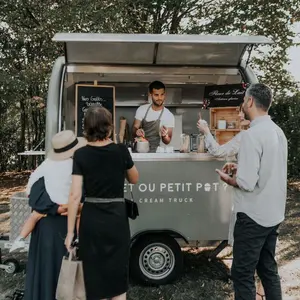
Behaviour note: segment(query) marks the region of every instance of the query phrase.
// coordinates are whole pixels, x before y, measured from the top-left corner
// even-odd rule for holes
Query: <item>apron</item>
[[[144,130],[146,139],[149,141],[150,151],[148,152],[156,152],[158,145],[159,147],[160,141],[161,139],[159,134],[160,130],[160,122],[164,109],[164,107],[162,110],[160,114],[158,119],[154,121],[146,121],[146,118],[150,109],[151,105],[148,108],[144,117],[141,124],[142,129]]]

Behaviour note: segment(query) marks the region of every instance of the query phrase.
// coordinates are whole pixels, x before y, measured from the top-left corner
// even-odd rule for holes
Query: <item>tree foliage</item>
[[[300,170],[300,128],[299,124],[300,114],[300,92],[292,96],[281,95],[273,105],[270,111],[270,113],[273,118],[274,122],[278,124],[284,131],[288,141],[288,172],[289,178],[299,178]]]
[[[259,72],[261,80],[271,85],[276,93],[294,90],[295,85],[290,75],[283,67],[287,61],[287,49],[292,45],[294,34],[291,27],[292,23],[300,20],[299,8],[300,0],[259,0],[255,1],[249,0],[155,0],[63,0],[57,1],[51,0],[37,1],[1,0],[0,23],[0,133],[1,151],[0,166],[2,171],[16,166],[20,168],[25,167],[24,162],[16,157],[16,153],[37,147],[44,135],[44,108],[40,108],[45,102],[49,77],[54,60],[64,52],[62,46],[52,42],[52,38],[56,32],[99,32],[138,33],[159,33],[166,34],[170,33],[203,34],[245,34],[264,35],[273,39],[275,44],[268,47],[255,47],[256,57],[251,57],[250,64]]]

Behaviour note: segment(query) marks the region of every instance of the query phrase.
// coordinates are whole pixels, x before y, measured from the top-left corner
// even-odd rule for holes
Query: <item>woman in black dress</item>
[[[74,230],[76,215],[80,201],[83,185],[85,193],[85,200],[81,214],[79,234],[79,256],[83,263],[83,267],[87,300],[97,300],[104,299],[125,300],[128,287],[128,278],[130,243],[130,235],[129,224],[124,199],[124,185],[125,177],[131,183],[135,184],[138,180],[138,172],[133,162],[130,154],[125,145],[113,143],[110,137],[113,129],[111,113],[101,106],[91,106],[86,113],[84,123],[84,130],[88,145],[75,152],[73,160],[73,173],[71,191],[69,200],[68,223],[68,233],[65,243],[70,252],[74,235]]]

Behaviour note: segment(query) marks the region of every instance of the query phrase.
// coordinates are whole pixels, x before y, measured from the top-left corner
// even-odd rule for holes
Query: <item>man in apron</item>
[[[149,141],[150,147],[150,152],[156,152],[157,147],[162,143],[167,145],[171,142],[173,129],[175,125],[175,121],[174,116],[164,105],[165,97],[165,86],[162,82],[158,81],[153,81],[149,86],[149,93],[152,99],[152,103],[140,106],[136,112],[135,119],[132,130],[133,138],[140,137],[144,137]]]

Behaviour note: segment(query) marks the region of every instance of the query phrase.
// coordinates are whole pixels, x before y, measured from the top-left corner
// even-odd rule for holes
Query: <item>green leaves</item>
[[[277,95],[276,101],[271,108],[270,113],[276,123],[282,128],[286,135],[288,142],[288,175],[290,179],[295,178],[299,178],[300,172],[300,159],[299,155],[300,147],[300,125],[299,121],[300,117],[300,92],[292,96]]]
[[[44,136],[44,127],[34,128],[29,119],[23,120],[27,115],[20,111],[35,96],[46,99],[48,81],[54,61],[58,56],[63,55],[63,46],[52,42],[52,37],[58,32],[155,33],[232,34],[239,34],[264,35],[271,38],[275,41],[275,45],[268,47],[256,47],[256,57],[252,56],[250,64],[260,75],[260,79],[268,84],[274,89],[275,95],[297,90],[294,81],[284,67],[288,60],[287,50],[293,43],[294,33],[292,29],[292,24],[300,19],[300,0],[256,0],[201,0],[73,0],[62,0],[58,1],[50,0],[39,1],[35,0],[27,1],[7,0],[1,2],[0,19],[0,108],[1,130],[7,130],[13,141],[7,149],[11,156],[6,158],[7,166],[17,152],[31,147],[35,143],[30,136],[34,130],[38,130],[37,136]],[[3,144],[5,139],[0,133],[0,143]],[[38,111],[33,111],[33,118],[36,118]],[[4,122],[14,121],[9,126]]]

